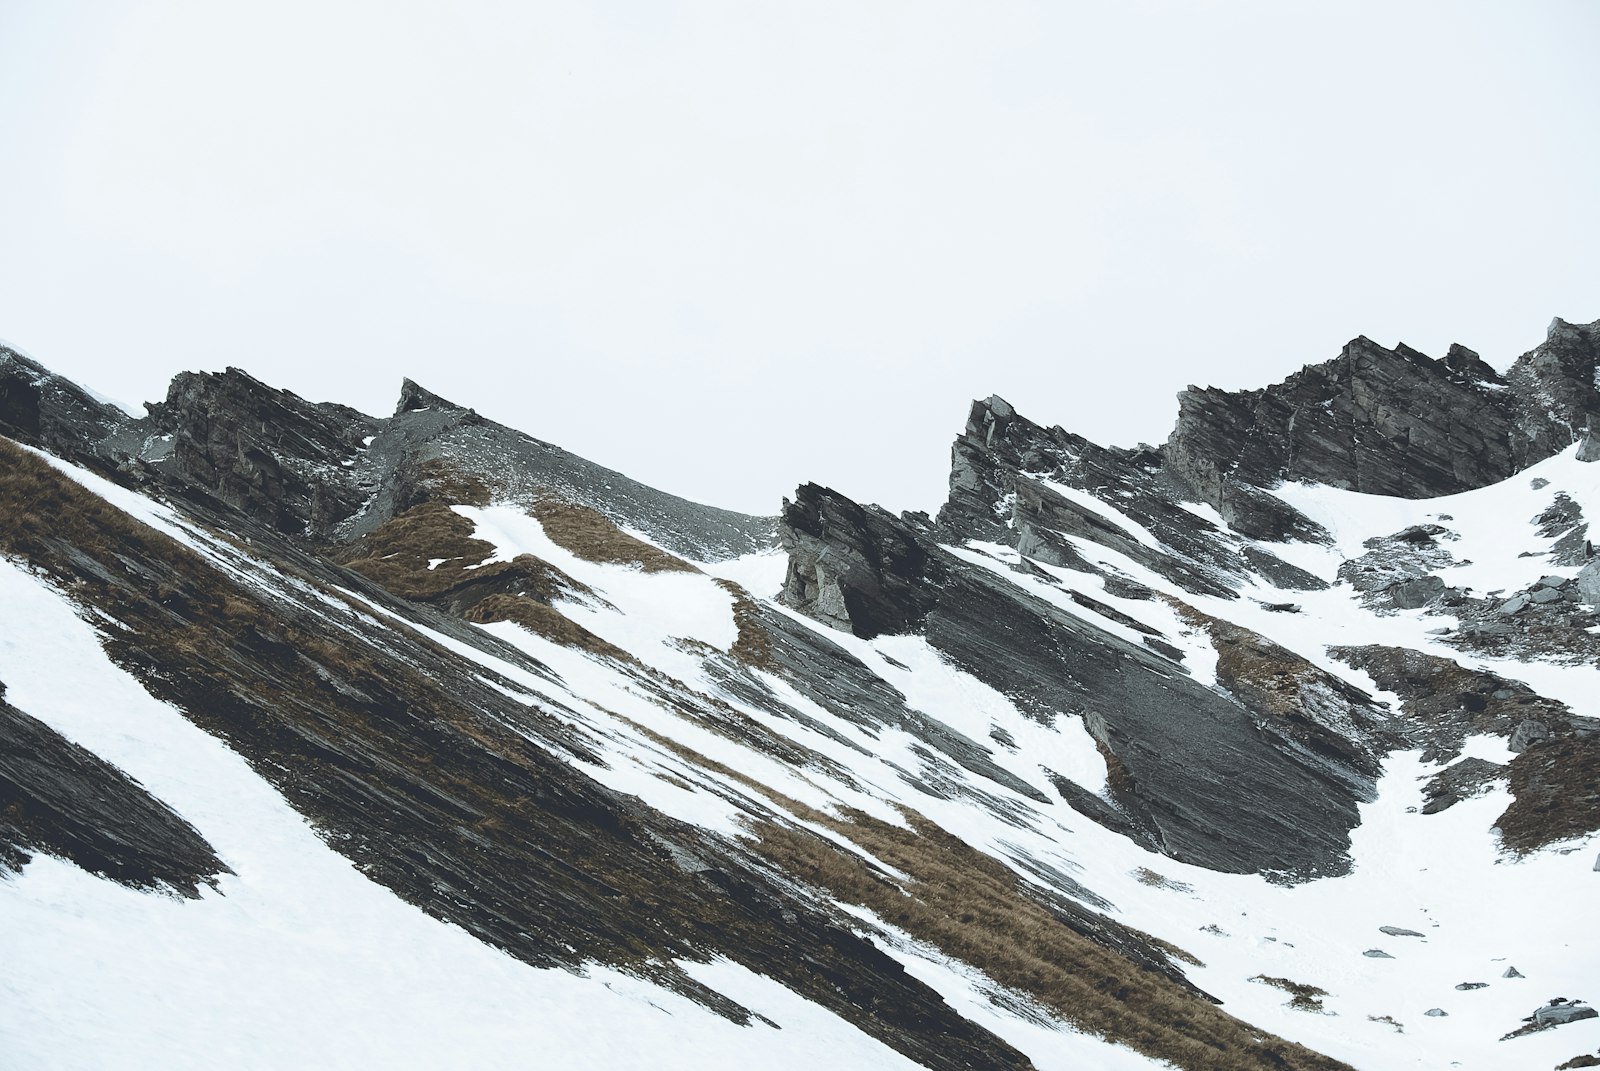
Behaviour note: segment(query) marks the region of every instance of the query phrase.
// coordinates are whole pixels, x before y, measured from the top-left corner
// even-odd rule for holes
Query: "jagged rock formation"
[[[1370,797],[1375,767],[1371,742],[1382,735],[1382,716],[1361,693],[1313,673],[1285,652],[1242,654],[1240,678],[1249,678],[1252,662],[1289,660],[1347,727],[1344,734],[1327,734],[1285,721],[1263,692],[1222,695],[1198,684],[1162,655],[1096,628],[956,557],[932,540],[932,531],[814,485],[804,485],[784,510],[781,534],[791,562],[780,602],[861,637],[919,630],[938,651],[1045,722],[1064,715],[1083,715],[1111,765],[1115,797],[1127,819],[1176,858],[1223,870],[1305,876],[1341,871],[1358,803]]]
[[[643,531],[677,553],[714,560],[771,546],[775,536],[772,521],[689,502],[488,420],[405,379],[394,416],[381,420],[337,404],[308,402],[289,391],[275,389],[232,367],[221,373],[182,373],[174,379],[164,401],[150,405],[148,417],[135,418],[10,350],[0,349],[0,432],[88,465],[161,488],[203,507],[221,505],[277,532],[305,538],[322,548],[368,533],[413,506],[440,494],[460,501],[463,482],[500,498],[529,501],[543,497],[591,506],[620,524]]]
[[[1293,518],[1276,510],[1266,518],[1240,506],[1238,495],[1260,502],[1253,492],[1285,480],[1305,480],[1370,493],[1418,499],[1468,490],[1499,481],[1577,441],[1600,410],[1595,374],[1600,355],[1600,324],[1572,325],[1558,319],[1552,323],[1545,343],[1521,357],[1503,378],[1469,349],[1456,345],[1437,361],[1404,345],[1389,350],[1364,337],[1351,341],[1336,359],[1308,367],[1270,388],[1235,392],[1193,387],[1179,395],[1178,423],[1162,452],[1164,460],[1239,531],[1271,540],[1290,535]]]
[[[1072,542],[1075,538],[1100,544],[1160,573],[1191,592],[1231,598],[1240,579],[1254,573],[1290,588],[1317,589],[1326,584],[1258,547],[1247,544],[1181,504],[1201,498],[1163,462],[1161,453],[1145,446],[1133,451],[1101,447],[1058,427],[1046,429],[1019,415],[1007,401],[995,397],[973,403],[965,428],[953,446],[949,498],[938,514],[941,539],[975,539],[1011,545],[1028,558],[1074,568],[1092,568]],[[1136,533],[1112,518],[1093,499],[1101,499],[1144,529]],[[1297,531],[1303,536],[1316,536],[1315,526],[1305,521]]]

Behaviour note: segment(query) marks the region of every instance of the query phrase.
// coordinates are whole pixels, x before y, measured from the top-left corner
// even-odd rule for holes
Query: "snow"
[[[753,554],[682,574],[587,562],[554,543],[535,519],[513,506],[457,507],[502,561],[531,552],[594,589],[597,598],[560,603],[560,612],[642,660],[649,672],[559,645],[506,622],[482,627],[550,668],[544,676],[344,594],[350,603],[281,576],[160,505],[50,458],[78,482],[261,589],[417,632],[556,706],[605,759],[582,771],[680,819],[731,837],[777,805],[727,770],[829,814],[853,808],[901,825],[908,807],[1004,862],[1021,856],[1070,874],[1113,904],[1112,916],[1191,951],[1207,964],[1188,973],[1234,1015],[1368,1070],[1543,1068],[1600,1045],[1600,1020],[1506,1042],[1495,1040],[1551,995],[1600,998],[1600,970],[1585,923],[1600,890],[1593,836],[1515,860],[1500,854],[1491,827],[1510,799],[1503,785],[1433,816],[1420,814],[1421,785],[1438,770],[1413,753],[1393,754],[1352,838],[1352,873],[1286,888],[1254,876],[1216,874],[1147,852],[1057,802],[1042,803],[951,766],[951,799],[920,793],[912,783],[925,762],[902,728],[866,729],[831,715],[774,674],[751,670],[780,701],[835,732],[837,738],[723,692],[706,674],[702,645],[726,652],[738,637],[725,578],[766,599],[781,587],[788,559],[780,553]],[[44,857],[0,887],[0,1047],[17,1067],[511,1065],[543,1052],[582,1066],[906,1066],[901,1058],[779,986],[723,961],[686,966],[695,977],[785,1026],[737,1028],[660,988],[596,967],[586,977],[529,968],[408,906],[355,871],[234,754],[149,695],[105,658],[93,628],[36,577],[0,561],[0,673],[12,702],[126,770],[197,826],[238,873],[195,902],[133,892]],[[1553,572],[1531,520],[1562,491],[1600,518],[1600,465],[1581,465],[1567,451],[1501,485],[1445,499],[1410,501],[1294,484],[1278,492],[1332,532],[1334,546],[1268,544],[1266,548],[1327,578],[1369,538],[1427,522],[1451,528],[1449,583],[1510,590]],[[1214,616],[1254,629],[1370,692],[1372,680],[1326,654],[1330,644],[1401,644],[1488,667],[1598,716],[1593,667],[1467,659],[1425,633],[1448,618],[1412,611],[1375,616],[1345,587],[1288,594],[1256,579],[1235,600],[1193,596],[1124,554],[1074,538],[1084,557]],[[1107,767],[1077,715],[1042,724],[942,658],[921,636],[855,638],[772,606],[863,660],[925,714],[987,748],[993,761],[1055,801],[1050,773],[1103,792]],[[1150,1068],[1151,1060],[996,1006],[982,976],[859,911],[864,929],[957,1008],[1050,1068]],[[1014,549],[975,543],[954,553],[1095,626],[1139,644],[1144,635],[1073,601],[1069,588],[1135,618],[1184,651],[1183,670],[1214,686],[1216,651],[1164,601],[1112,597],[1100,576],[1041,565],[1049,580],[1012,572]],[[688,708],[715,699],[826,761],[800,768],[711,730]],[[1324,987],[1327,1015],[1287,1008],[1288,994],[1250,979],[1263,974]],[[1096,498],[1092,508],[1148,547],[1148,533]],[[1505,762],[1505,741],[1477,736],[1463,753]],[[1299,614],[1269,613],[1257,601],[1300,603]],[[1388,938],[1380,925],[1416,928],[1425,938]],[[838,832],[801,823],[838,843]],[[1514,964],[1526,980],[1500,978]]]
[[[521,1066],[534,1054],[558,1054],[561,1063],[594,1068],[761,1066],[808,1071],[821,1062],[865,1068],[910,1067],[908,1061],[775,983],[726,962],[688,966],[692,973],[785,1027],[737,1026],[658,986],[596,966],[586,976],[531,968],[402,902],[320,841],[303,819],[235,754],[148,694],[104,655],[95,632],[52,589],[11,562],[0,561],[0,673],[9,701],[126,771],[197,827],[236,872],[196,901],[130,890],[49,857],[38,857],[17,876],[0,882],[0,1043],[8,1069]]]
[[[1028,476],[1062,497],[1097,515],[1113,527],[1122,531],[1135,541],[1151,549],[1161,549],[1161,544],[1148,529],[1095,496],[1080,489],[1036,476]]]

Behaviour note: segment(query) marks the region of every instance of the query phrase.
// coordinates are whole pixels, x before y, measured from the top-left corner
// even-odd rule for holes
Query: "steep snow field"
[[[831,814],[851,807],[897,825],[913,810],[1038,882],[1024,863],[1052,867],[1110,903],[1111,916],[1181,947],[1205,963],[1188,974],[1240,1018],[1368,1070],[1545,1068],[1600,1045],[1600,1019],[1502,1043],[1496,1040],[1550,996],[1600,999],[1600,967],[1585,920],[1600,899],[1594,837],[1515,860],[1499,853],[1490,827],[1509,799],[1503,786],[1434,816],[1420,814],[1421,784],[1436,771],[1413,752],[1394,754],[1352,840],[1352,873],[1286,888],[1259,877],[1217,874],[1150,853],[1055,802],[1046,804],[934,757],[901,727],[864,728],[833,715],[773,674],[757,671],[764,685],[812,724],[749,705],[712,679],[703,651],[727,651],[738,635],[726,578],[767,599],[781,586],[786,558],[771,553],[665,574],[587,561],[559,546],[521,509],[457,507],[502,559],[532,552],[594,589],[598,599],[562,604],[562,612],[685,689],[730,704],[761,726],[829,760],[802,769],[709,730],[614,666],[506,623],[482,626],[552,668],[547,679],[434,633],[434,640],[565,706],[606,757],[585,772],[672,815],[735,838],[777,805],[748,781]],[[687,966],[696,977],[784,1026],[739,1028],[656,986],[597,968],[587,977],[529,968],[422,914],[362,877],[234,754],[149,695],[101,652],[95,632],[60,595],[9,561],[0,564],[0,674],[12,703],[127,771],[196,826],[237,873],[196,902],[133,892],[46,857],[0,886],[0,1042],[6,1067],[542,1066],[554,1061],[588,1067],[898,1067],[906,1061],[774,983],[727,964]],[[1371,537],[1428,521],[1459,531],[1457,585],[1510,592],[1552,571],[1531,519],[1563,489],[1592,517],[1600,516],[1600,465],[1581,465],[1568,452],[1493,488],[1421,503],[1291,485],[1281,494],[1335,533],[1336,547],[1271,548],[1327,579]],[[988,749],[994,762],[1053,801],[1052,773],[1101,792],[1107,768],[1078,716],[1042,726],[912,635],[863,641],[777,608],[862,659],[925,715]],[[1371,680],[1325,654],[1333,643],[1395,643],[1471,662],[1427,633],[1447,619],[1414,611],[1374,615],[1343,585],[1318,593],[1252,587],[1237,601],[1190,596],[1134,561],[1090,541],[1073,541],[1083,556],[1213,615],[1265,633],[1326,669],[1372,691]],[[868,913],[851,909],[868,933],[951,1003],[1049,1069],[1157,1067],[1138,1055],[991,1001],[992,983]],[[1217,653],[1166,604],[1107,595],[1100,576],[1046,567],[1056,585],[1009,571],[1015,550],[974,543],[956,553],[1109,632],[1119,628],[1061,594],[1074,588],[1158,629],[1185,652],[1185,669],[1213,686]],[[263,586],[291,582],[218,547],[164,508],[75,471],[80,482]],[[1600,716],[1595,666],[1498,662],[1491,667],[1592,716]],[[1321,1011],[1300,1010],[1262,976],[1325,989]],[[942,799],[919,785],[933,761],[958,791]],[[1505,760],[1503,740],[1474,738],[1467,753]],[[1117,525],[1153,538],[1101,501],[1082,495]],[[1300,614],[1271,613],[1259,603],[1293,600]],[[1383,935],[1383,925],[1417,930],[1421,937]]]

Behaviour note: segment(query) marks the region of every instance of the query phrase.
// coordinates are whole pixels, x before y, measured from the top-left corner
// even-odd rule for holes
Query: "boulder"
[[[1519,594],[1501,604],[1499,608],[1500,613],[1507,616],[1513,616],[1523,611],[1531,602],[1527,595]]]
[[[1600,558],[1596,558],[1589,561],[1579,573],[1576,582],[1577,589],[1583,601],[1588,605],[1592,607],[1600,608]]]
[[[1600,1017],[1600,1013],[1593,1007],[1586,1004],[1568,1002],[1570,1003],[1551,1004],[1536,1010],[1533,1014],[1534,1022],[1541,1026],[1556,1026],[1591,1018]]]
[[[1514,754],[1518,754],[1537,744],[1549,739],[1551,735],[1550,729],[1543,722],[1527,719],[1518,724],[1509,741],[1508,747]]]
[[[1437,1007],[1427,1010],[1424,1014],[1429,1017],[1445,1017],[1449,1014],[1442,1009]]]
[[[1513,966],[1506,969],[1501,978],[1524,978],[1525,976]]]
[[[1456,985],[1455,989],[1459,991],[1469,991],[1486,988],[1489,983],[1477,982],[1465,982]]]
[[[1425,935],[1417,931],[1396,926],[1389,925],[1379,926],[1380,932],[1390,936],[1424,937]]]
[[[1596,435],[1593,429],[1587,429],[1580,441],[1576,456],[1577,460],[1584,462],[1591,462],[1600,461],[1600,435]]]
[[[1393,959],[1393,956],[1379,949],[1370,949],[1363,952],[1363,955],[1368,958],[1381,959]]]
[[[1445,591],[1446,585],[1441,577],[1428,575],[1398,584],[1388,593],[1395,607],[1402,609],[1419,609],[1439,599]]]

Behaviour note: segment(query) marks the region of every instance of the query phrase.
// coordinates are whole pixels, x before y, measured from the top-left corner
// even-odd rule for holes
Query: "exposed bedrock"
[[[874,508],[863,508],[824,488],[806,484],[785,510],[781,535],[792,558],[782,603],[857,636],[918,632],[953,663],[1011,697],[1025,713],[1046,722],[1063,715],[1081,715],[1107,755],[1115,804],[1174,858],[1230,872],[1267,872],[1297,877],[1339,872],[1347,865],[1348,831],[1357,823],[1357,804],[1373,794],[1378,713],[1360,692],[1328,683],[1308,670],[1304,686],[1315,692],[1315,703],[1262,688],[1231,693],[1201,685],[1175,663],[1066,613],[935,544],[929,531]],[[1297,667],[1304,663],[1278,648],[1273,657]]]
[[[1229,533],[1182,503],[1201,501],[1202,496],[1164,464],[1160,452],[1147,446],[1134,449],[1105,448],[1057,427],[1047,429],[1025,418],[1001,398],[973,402],[965,427],[953,445],[950,496],[938,515],[938,535],[945,541],[977,540],[1006,544],[1039,561],[1094,572],[1081,548],[1084,543],[1097,544],[1161,575],[1188,591],[1232,599],[1237,583],[1254,572],[1283,587],[1313,589],[1327,586],[1320,579]],[[1296,513],[1280,527],[1299,538],[1323,538],[1324,532]],[[1294,511],[1261,492],[1262,501],[1286,516]],[[1129,520],[1121,522],[1106,515],[1113,509]]]
[[[197,898],[201,884],[214,885],[221,874],[231,872],[197,830],[127,775],[4,700],[4,686],[0,684],[0,875],[23,868],[37,851],[64,858],[90,872],[135,888],[166,889]]]
[[[1444,357],[1436,360],[1402,344],[1391,350],[1360,336],[1331,361],[1305,367],[1282,382],[1260,390],[1237,391],[1192,387],[1180,394],[1178,424],[1161,452],[1170,467],[1227,516],[1226,503],[1243,488],[1269,488],[1284,480],[1306,480],[1373,494],[1418,498],[1455,493],[1495,483],[1577,442],[1591,422],[1600,421],[1600,392],[1594,380],[1600,353],[1600,324],[1575,325],[1554,321],[1543,344],[1522,356],[1503,378],[1469,349],[1453,345]],[[1255,531],[1229,517],[1238,530],[1271,539],[1270,529]]]
[[[358,463],[366,441],[379,431],[379,421],[349,407],[304,401],[292,392],[271,388],[236,368],[217,374],[185,372],[173,379],[165,401],[149,405],[151,430],[170,439],[170,451],[154,464],[180,486],[202,489],[221,502],[280,532],[321,536],[360,509],[374,489],[370,472]]]

